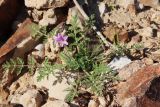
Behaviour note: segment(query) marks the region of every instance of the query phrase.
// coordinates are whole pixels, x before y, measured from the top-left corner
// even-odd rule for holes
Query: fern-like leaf
[[[2,65],[2,66],[5,71],[9,71],[8,70],[12,72],[13,74],[13,71],[17,73],[15,74],[19,75],[21,72],[24,66],[24,62],[21,58],[17,58],[15,59],[11,59]]]
[[[54,71],[58,69],[60,70],[63,69],[63,65],[61,64],[56,64],[52,65],[49,61],[49,59],[44,59],[46,60],[42,63],[42,67],[41,67],[37,70],[39,70],[39,76],[37,77],[37,81],[40,81],[46,77],[47,77],[51,74],[54,74]]]

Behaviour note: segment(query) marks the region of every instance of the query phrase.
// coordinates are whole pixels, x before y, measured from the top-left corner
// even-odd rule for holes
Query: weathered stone
[[[137,13],[136,6],[133,4],[129,4],[127,7],[127,9],[129,12],[130,13],[133,15],[136,15]]]
[[[13,95],[12,100],[11,98],[11,103],[13,103],[22,104],[23,106],[24,107],[40,107],[43,100],[43,98],[41,94],[39,93],[40,92],[34,89],[29,89],[31,90],[27,90],[23,95],[19,94]]]
[[[98,97],[99,102],[99,104],[100,102],[99,107],[106,107],[106,101],[104,97]]]
[[[117,38],[120,42],[125,43],[129,41],[129,39],[128,32],[126,30],[122,30],[118,28],[113,26],[108,26],[110,27],[106,27],[103,32],[103,33],[110,41],[114,42],[117,35]]]
[[[30,32],[28,28],[28,24],[29,25],[32,23],[30,19],[26,19],[17,31],[13,34],[11,38],[9,38],[7,42],[0,48],[0,64],[9,57],[9,58],[13,55],[13,52],[12,52],[17,46],[19,44],[24,40],[29,37],[30,37]],[[22,49],[20,53],[22,53],[25,51],[23,50]],[[27,44],[26,46],[29,48]],[[11,52],[12,54],[10,54]],[[17,52],[16,53],[17,55]]]
[[[68,104],[63,101],[57,100],[53,100],[55,101],[47,101],[47,103],[46,103],[41,107],[70,107]]]
[[[44,88],[48,89],[48,93],[49,97],[54,98],[61,100],[64,100],[66,96],[68,93],[68,91],[65,91],[66,89],[70,87],[71,86],[67,83],[67,79],[63,77],[63,78],[60,79],[62,80],[57,81],[57,83],[54,82],[59,78],[56,78],[56,74],[54,75],[52,75],[52,74],[48,76],[48,79],[47,77],[40,81],[37,81],[37,78],[39,74],[38,75],[38,70],[37,70],[33,78],[34,79],[33,83],[34,82],[33,84],[37,86],[39,88],[46,87]],[[59,71],[53,71],[56,72],[62,72],[58,70]],[[70,78],[71,80],[71,77]]]
[[[160,62],[160,50],[156,50],[158,51],[151,52],[151,53],[150,57],[155,61]]]
[[[147,27],[142,29],[137,30],[137,31],[139,34],[140,35],[146,37],[153,37],[154,35],[153,29],[151,27]]]
[[[132,62],[131,61],[127,56],[126,56],[122,56],[124,57],[118,57],[120,58],[116,57],[108,64],[108,65],[115,70],[121,69],[122,68],[126,65]]]
[[[88,105],[88,107],[98,107],[99,105],[96,101],[92,100],[91,99]]]
[[[141,3],[145,5],[145,6],[149,6],[155,8],[160,6],[160,1],[158,0],[139,0],[140,2]]]
[[[134,73],[146,65],[141,61],[139,60],[136,61],[134,61],[127,65],[122,68],[123,69],[118,70],[118,74],[119,72],[118,76],[120,79],[125,80],[126,80],[131,77]]]
[[[147,104],[144,103],[147,103],[143,99],[146,95],[146,93],[149,89],[152,86],[151,81],[155,79],[155,78],[160,76],[160,66],[159,64],[157,65],[153,65],[144,67],[136,72],[129,78],[128,79],[126,82],[122,83],[121,82],[117,88],[118,90],[117,98],[118,102],[120,105],[124,105],[126,101],[126,99],[134,97],[142,99],[141,100],[141,101],[140,103],[138,99],[137,101],[137,104],[141,106],[139,107],[150,107],[148,106],[142,106]],[[160,106],[159,104],[157,101],[154,102],[157,102],[157,103],[154,103],[156,104],[152,103],[152,107],[157,107]],[[148,103],[149,103],[153,102],[152,101],[152,99],[148,97],[149,98]],[[158,105],[158,106],[156,106],[157,104],[158,103]]]
[[[9,95],[9,91],[8,91],[2,87],[0,87],[0,104],[5,104],[3,103],[7,102],[7,99]]]
[[[40,20],[39,25],[46,26],[50,25],[54,25],[56,23],[57,19],[56,15],[55,14],[54,9],[48,9],[44,14],[42,20]]]
[[[127,6],[131,4],[134,5],[134,0],[117,0],[117,4],[118,4],[123,7],[125,8],[129,7]]]
[[[48,0],[50,1],[46,0],[39,0],[41,1],[37,0],[25,0],[25,4],[27,7],[39,9],[53,8],[62,7],[66,5],[69,1],[70,0]]]

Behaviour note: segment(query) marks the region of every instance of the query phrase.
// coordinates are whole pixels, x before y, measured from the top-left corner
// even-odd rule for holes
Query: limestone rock
[[[115,57],[108,65],[115,70],[123,68],[124,66],[132,62],[131,61],[131,60],[126,56],[124,56],[119,58]]]
[[[118,4],[123,7],[125,8],[129,7],[127,6],[131,4],[134,5],[134,0],[117,0],[117,4]]]
[[[118,70],[118,74],[119,72],[118,76],[120,79],[125,80],[126,80],[132,76],[130,75],[132,75],[137,71],[146,65],[141,61],[139,60],[136,61],[134,61],[127,65],[122,68],[123,69]]]
[[[92,100],[91,99],[88,105],[88,107],[98,107],[99,105],[96,101]]]
[[[160,1],[158,0],[139,0],[140,2],[141,3],[145,5],[145,6],[149,6],[155,8],[160,6]]]
[[[26,6],[31,8],[42,9],[51,8],[52,7],[53,8],[62,7],[66,5],[69,1],[70,0],[25,0],[25,4]]]
[[[46,103],[41,107],[70,107],[68,104],[63,101],[57,100],[53,100],[55,101],[47,101],[47,103]]]
[[[54,25],[56,23],[57,19],[57,18],[54,12],[54,9],[48,9],[44,14],[42,20],[40,20],[39,25],[46,26],[50,25]]]
[[[7,102],[7,98],[9,95],[9,91],[8,91],[2,87],[0,87],[0,104],[2,104],[6,102]]]
[[[154,35],[154,33],[153,28],[149,27],[146,27],[142,29],[137,29],[137,31],[139,34],[140,35],[146,37],[153,37]]]
[[[55,74],[55,76],[51,74],[51,75],[48,76],[48,79],[47,77],[41,80],[42,81],[37,81],[38,71],[39,70],[37,70],[33,78],[34,82],[33,84],[37,86],[39,88],[46,87],[44,88],[48,89],[48,93],[49,97],[54,98],[61,100],[64,100],[66,96],[68,93],[68,91],[65,91],[66,89],[70,87],[71,86],[67,83],[67,79],[63,77],[62,79],[61,77],[62,81],[60,81],[55,84],[54,83],[57,79]],[[56,72],[60,72],[58,69],[57,71],[53,71]]]
[[[29,89],[31,90],[27,90],[23,95],[19,94],[17,94],[12,97],[11,103],[13,103],[22,104],[23,106],[24,107],[40,107],[43,100],[42,95],[39,93],[40,92],[34,89]]]

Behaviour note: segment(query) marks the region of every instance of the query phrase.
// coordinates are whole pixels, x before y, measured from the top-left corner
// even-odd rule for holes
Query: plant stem
[[[111,47],[112,45],[109,41],[108,42],[100,31],[99,32],[96,26],[92,26],[92,29],[96,31],[97,35],[100,37],[103,42],[107,47]],[[75,5],[78,9],[84,18],[87,20],[89,19],[88,15],[87,15],[77,1],[78,0],[73,0],[73,1]]]

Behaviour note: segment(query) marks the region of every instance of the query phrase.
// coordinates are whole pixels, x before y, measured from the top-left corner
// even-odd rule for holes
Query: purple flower
[[[68,40],[68,36],[65,36],[59,33],[57,35],[53,37],[54,40],[56,44],[57,44],[61,47],[63,47],[67,45],[68,45],[67,38]]]

